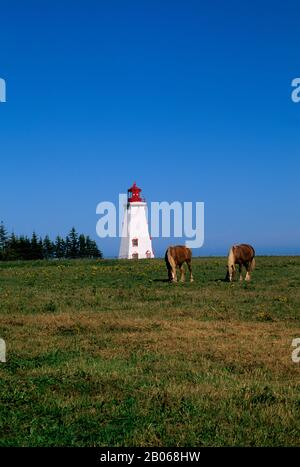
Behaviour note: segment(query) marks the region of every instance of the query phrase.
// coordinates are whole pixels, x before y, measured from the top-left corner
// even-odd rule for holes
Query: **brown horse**
[[[251,245],[245,244],[238,245],[232,246],[229,252],[228,256],[228,260],[227,273],[226,280],[232,281],[234,278],[236,270],[236,265],[239,265],[240,281],[244,280],[243,279],[242,270],[243,265],[246,269],[246,275],[245,280],[250,282],[251,277],[251,273],[255,267],[255,250]]]
[[[173,282],[177,282],[177,274],[176,269],[178,266],[181,274],[181,282],[184,282],[185,278],[184,263],[186,263],[188,267],[190,275],[190,281],[193,282],[193,278],[192,269],[191,265],[192,253],[190,249],[184,246],[170,246],[167,250],[165,255],[165,259],[167,267],[168,273],[169,281]]]

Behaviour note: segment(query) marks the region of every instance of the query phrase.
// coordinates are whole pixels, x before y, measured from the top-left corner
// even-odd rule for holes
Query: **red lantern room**
[[[136,202],[142,202],[143,200],[140,196],[140,194],[142,190],[138,187],[137,186],[135,182],[132,187],[128,189],[128,201],[129,203]]]

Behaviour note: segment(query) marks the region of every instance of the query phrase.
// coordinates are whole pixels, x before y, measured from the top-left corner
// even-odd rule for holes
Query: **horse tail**
[[[174,280],[176,277],[176,263],[171,253],[171,248],[170,246],[167,250],[166,254],[166,258],[169,271],[169,278],[170,280]]]
[[[234,273],[235,271],[235,258],[233,248],[232,246],[231,248],[228,255],[228,265],[227,270],[228,268],[227,275],[227,280],[228,278],[231,282]]]
[[[167,252],[167,256],[168,260],[169,263],[172,268],[172,269],[176,269],[176,264],[174,259],[171,254],[171,248],[168,248]]]
[[[255,269],[256,265],[256,261],[254,256],[251,262],[250,267],[251,272]]]

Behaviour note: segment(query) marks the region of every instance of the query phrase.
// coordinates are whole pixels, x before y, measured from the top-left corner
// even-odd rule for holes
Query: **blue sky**
[[[11,1],[1,1],[0,58],[0,76],[7,82],[7,102],[0,105],[0,154],[1,160],[0,215],[9,230],[24,234],[66,234],[72,226],[96,239],[96,205],[101,201],[115,201],[136,180],[148,201],[205,201],[205,246],[194,254],[225,254],[232,243],[251,242],[260,254],[300,254],[299,178],[300,166],[300,105],[291,101],[291,80],[300,76],[300,4],[295,1],[143,1]],[[119,240],[99,239],[98,243],[106,256],[117,256]],[[169,240],[154,239],[154,250],[161,255]]]

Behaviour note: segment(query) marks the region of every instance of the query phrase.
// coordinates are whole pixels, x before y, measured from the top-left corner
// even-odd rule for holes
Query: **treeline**
[[[3,221],[0,225],[0,260],[4,261],[19,260],[57,259],[95,258],[102,258],[102,253],[95,242],[88,236],[81,234],[79,235],[73,227],[70,233],[64,238],[57,236],[54,242],[50,240],[49,236],[42,238],[33,233],[31,237],[23,236],[17,236],[13,233],[9,235],[6,230]]]

